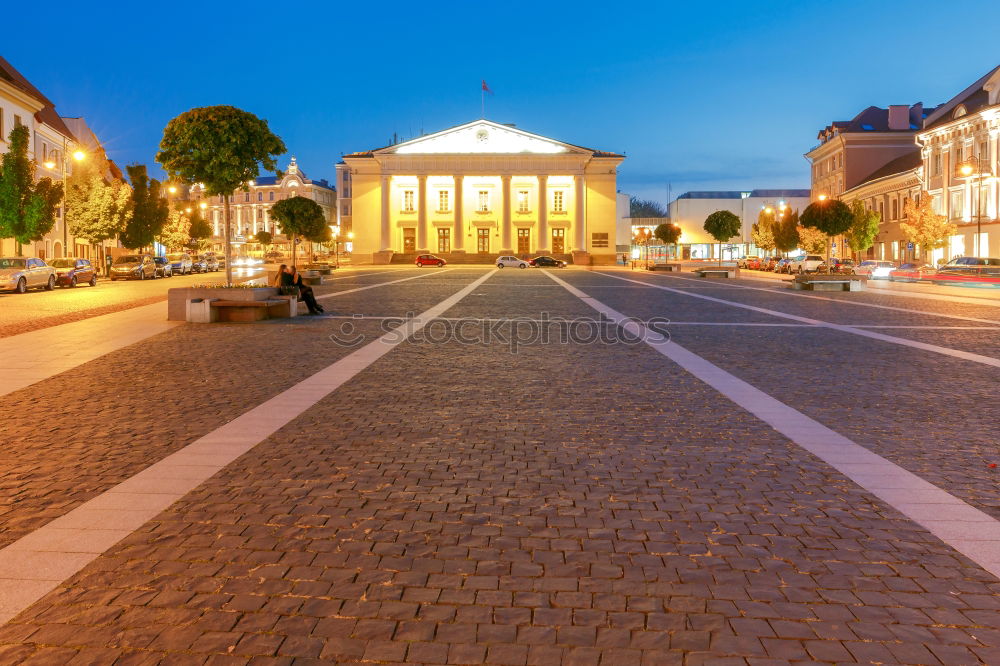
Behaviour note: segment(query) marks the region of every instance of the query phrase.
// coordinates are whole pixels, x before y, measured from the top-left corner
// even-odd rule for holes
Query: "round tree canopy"
[[[800,219],[802,226],[819,230],[828,236],[835,236],[845,233],[851,226],[853,222],[853,216],[849,207],[841,201],[836,199],[828,199],[810,204],[802,213]]]
[[[654,230],[653,235],[659,240],[666,244],[671,245],[676,244],[681,236],[682,230],[676,225],[669,223],[664,223],[657,226]]]
[[[722,243],[739,234],[742,226],[740,218],[730,211],[720,210],[709,215],[704,222],[704,229],[717,241]]]

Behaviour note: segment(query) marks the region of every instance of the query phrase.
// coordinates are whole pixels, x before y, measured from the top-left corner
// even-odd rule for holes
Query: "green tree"
[[[52,229],[55,222],[55,210],[63,196],[63,184],[54,182],[49,178],[41,178],[36,182],[33,175],[36,169],[35,161],[28,159],[29,130],[26,126],[18,125],[10,133],[8,139],[8,150],[0,160],[0,237],[10,237],[15,239],[18,257],[22,252],[22,245],[41,238]]]
[[[231,227],[229,205],[229,196],[239,189],[246,190],[248,182],[259,176],[261,167],[268,171],[277,171],[276,158],[287,151],[281,139],[270,131],[267,122],[250,113],[231,106],[213,106],[188,110],[170,121],[166,127],[156,159],[169,175],[188,183],[202,183],[208,196],[223,196],[225,251],[227,258],[231,255]],[[226,261],[227,284],[232,282],[232,261]]]
[[[190,239],[189,230],[190,224],[188,216],[186,215],[181,202],[178,202],[173,209],[169,210],[168,218],[160,232],[156,237],[157,242],[164,246],[168,250],[177,250],[185,246]]]
[[[792,211],[787,208],[785,214],[780,218],[776,222],[773,232],[775,244],[775,249],[781,252],[788,252],[795,249],[799,246],[799,215],[797,211]]]
[[[296,238],[300,237],[313,242],[322,242],[329,237],[330,232],[323,209],[313,200],[302,196],[297,196],[279,201],[272,206],[269,212],[272,219],[276,220],[280,225],[283,233],[290,236],[292,244],[292,265],[296,266]]]
[[[797,229],[798,246],[808,254],[821,254],[825,252],[827,248],[828,237],[823,231],[816,229],[799,225]]]
[[[131,216],[130,187],[123,181],[116,179],[106,182],[89,159],[75,164],[73,171],[67,180],[66,207],[66,218],[70,232],[76,237],[84,239],[91,245],[98,246],[105,241],[116,237],[123,232],[126,224]]]
[[[901,232],[908,241],[919,245],[921,255],[925,257],[931,250],[945,247],[950,237],[957,233],[957,225],[948,222],[945,216],[936,213],[933,209],[931,196],[925,191],[920,194],[916,203],[910,198],[905,199],[903,209],[904,221],[900,223]]]
[[[160,196],[160,183],[155,179],[148,178],[145,165],[131,165],[126,167],[132,186],[131,202],[132,214],[121,236],[122,244],[127,248],[139,250],[151,245],[162,232],[169,219],[170,213],[167,201]]]
[[[764,251],[771,251],[775,249],[775,228],[778,224],[773,210],[763,209],[758,216],[758,221],[752,225],[751,232],[751,239],[755,246]]]
[[[254,237],[255,241],[262,246],[265,253],[266,254],[273,241],[273,235],[269,232],[265,230],[260,230]]]
[[[198,242],[200,248],[212,236],[213,230],[211,226],[203,216],[198,208],[194,208],[190,217],[190,221],[188,233],[190,240]]]
[[[851,203],[852,224],[845,235],[848,245],[859,259],[861,254],[873,245],[879,230],[880,218],[879,214],[873,210],[867,210],[860,198]]]
[[[636,196],[630,197],[630,218],[662,218],[670,216],[667,210],[661,203],[651,200],[641,199]]]
[[[729,240],[740,233],[742,225],[740,218],[730,211],[724,210],[719,210],[709,215],[706,219],[703,226],[706,231],[720,244],[720,250],[719,254],[721,266],[721,243]]]
[[[828,241],[833,237],[843,234],[849,230],[854,220],[850,209],[846,204],[837,199],[827,199],[814,202],[805,209],[801,216],[801,225],[806,228],[820,231],[826,236]],[[828,261],[830,243],[824,243]]]
[[[654,237],[669,246],[676,246],[683,232],[680,227],[671,223],[662,223],[655,228],[653,232]],[[676,248],[673,254],[676,255]]]

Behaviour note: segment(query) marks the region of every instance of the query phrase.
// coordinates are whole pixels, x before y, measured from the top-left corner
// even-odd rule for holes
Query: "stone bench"
[[[187,304],[187,321],[195,323],[236,322],[252,322],[275,318],[289,318],[297,315],[297,299],[292,296],[277,296],[266,300],[228,300],[212,298],[191,299]]]
[[[738,268],[717,267],[719,268],[698,268],[693,271],[700,277],[705,278],[710,277],[733,278],[738,277]]]
[[[845,275],[803,275],[795,275],[791,283],[792,288],[796,290],[831,291],[863,291],[865,287],[867,276]]]
[[[659,270],[675,272],[681,272],[681,263],[659,263],[657,264],[653,264],[650,268],[650,270]]]

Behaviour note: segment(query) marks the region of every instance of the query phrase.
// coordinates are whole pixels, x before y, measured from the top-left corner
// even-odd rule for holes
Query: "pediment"
[[[376,151],[381,154],[563,154],[591,154],[588,150],[490,121],[481,120],[408,141]]]

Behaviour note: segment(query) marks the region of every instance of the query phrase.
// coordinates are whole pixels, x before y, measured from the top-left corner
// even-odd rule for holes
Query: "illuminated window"
[[[414,194],[413,190],[403,190],[403,212],[414,212]]]
[[[932,164],[932,175],[940,175],[942,170],[942,157],[940,153],[938,153],[933,155]]]
[[[478,193],[478,212],[487,212],[490,210],[489,206],[490,202],[489,199],[489,191],[485,190],[480,190]]]
[[[553,195],[553,212],[564,212],[564,191],[560,190],[554,190]]]
[[[258,192],[257,195],[257,201],[259,202],[263,201],[263,194],[262,192]]]
[[[250,200],[250,193],[248,192],[246,193],[245,194],[245,202],[249,202]]]
[[[520,190],[517,192],[518,208],[518,213],[528,213],[530,209],[529,206],[529,192],[526,190]]]
[[[444,213],[449,212],[449,192],[446,190],[439,190],[438,212]]]
[[[274,193],[275,192],[271,191],[269,193],[269,201],[274,201]]]

